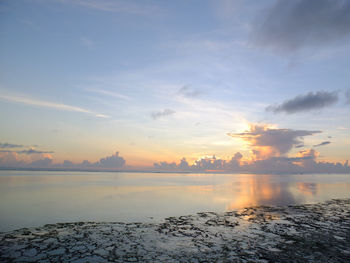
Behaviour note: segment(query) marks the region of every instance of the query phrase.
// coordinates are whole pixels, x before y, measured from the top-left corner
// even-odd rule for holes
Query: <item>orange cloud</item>
[[[294,146],[300,145],[303,141],[303,137],[322,132],[320,131],[294,130],[292,129],[280,129],[274,128],[270,125],[266,124],[251,124],[249,130],[241,133],[229,133],[228,135],[232,137],[241,139],[247,143],[251,148],[253,154],[254,160],[260,160],[265,159],[276,156],[280,156],[285,154],[289,152]]]

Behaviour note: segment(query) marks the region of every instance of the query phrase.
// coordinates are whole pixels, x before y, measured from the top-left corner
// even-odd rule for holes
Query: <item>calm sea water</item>
[[[49,172],[19,171],[0,171],[0,232],[25,227],[38,226],[49,223],[83,221],[158,221],[169,216],[177,216],[196,213],[202,211],[213,211],[220,212],[255,205],[280,205],[304,203],[313,203],[334,198],[350,198],[350,175],[328,174],[278,175],[230,174],[186,174],[164,173],[123,173],[101,172]]]

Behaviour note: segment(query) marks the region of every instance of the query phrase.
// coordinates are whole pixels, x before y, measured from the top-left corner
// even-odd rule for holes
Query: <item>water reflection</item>
[[[318,188],[318,184],[314,183],[298,183],[297,186],[298,190],[299,190],[304,193],[308,195],[316,196],[315,195],[317,194]]]
[[[350,175],[276,175],[228,174],[170,174],[128,173],[29,172],[12,172],[0,171],[0,231],[29,226],[36,226],[48,223],[79,221],[146,221],[159,220],[169,216],[176,216],[195,213],[201,211],[214,211],[219,212],[257,205],[280,205],[322,201],[333,198],[350,198]]]

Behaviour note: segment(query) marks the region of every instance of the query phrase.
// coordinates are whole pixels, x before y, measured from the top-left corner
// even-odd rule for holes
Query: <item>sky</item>
[[[350,0],[279,0],[245,1],[241,0],[187,1],[55,0],[1,0],[0,8],[0,167],[82,167],[134,169],[205,170],[270,171],[272,166],[277,171],[318,171],[325,171],[325,165],[340,172],[349,168],[345,160],[350,159],[350,73]]]

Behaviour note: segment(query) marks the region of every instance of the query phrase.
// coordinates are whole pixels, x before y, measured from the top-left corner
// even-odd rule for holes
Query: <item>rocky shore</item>
[[[25,228],[0,234],[0,262],[350,262],[350,199],[346,200],[333,200],[319,204],[296,205],[281,207],[271,207],[263,206],[246,208],[242,210],[223,213],[204,212],[193,215],[166,218],[163,222],[155,224],[145,223],[107,223],[85,222],[52,224],[37,228]]]

